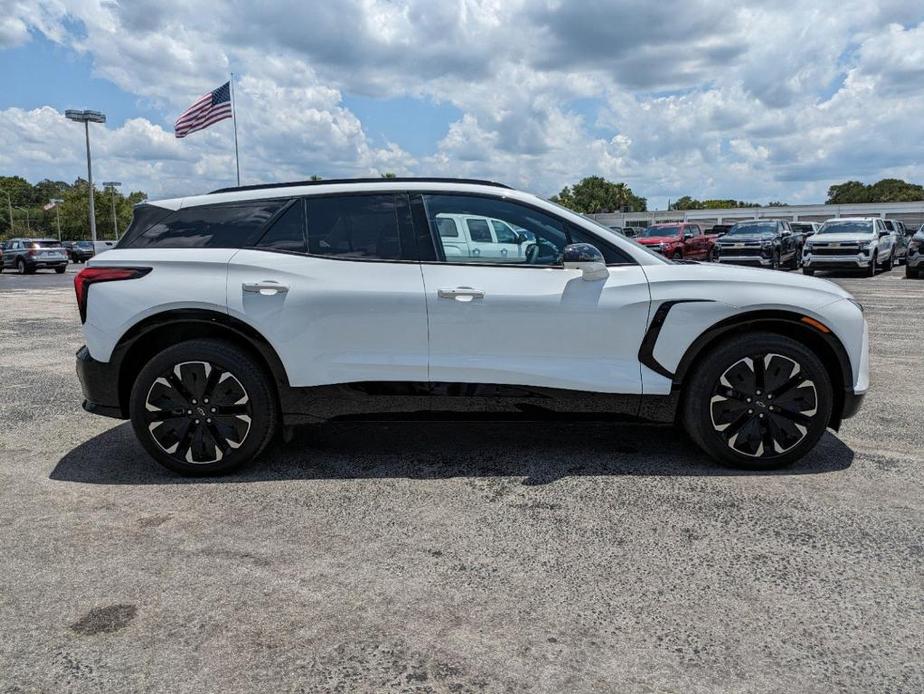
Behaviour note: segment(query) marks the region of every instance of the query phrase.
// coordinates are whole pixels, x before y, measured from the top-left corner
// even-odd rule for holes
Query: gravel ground
[[[924,581],[921,348],[924,282],[907,281],[899,269],[873,278],[837,277],[865,305],[871,329],[873,385],[862,412],[790,471],[744,475],[716,466],[669,428],[648,425],[331,424],[300,431],[291,446],[275,445],[257,466],[215,481],[172,477],[146,457],[126,424],[82,413],[73,356],[82,341],[69,275],[0,276],[0,691],[280,691],[314,691],[919,692],[924,690]]]

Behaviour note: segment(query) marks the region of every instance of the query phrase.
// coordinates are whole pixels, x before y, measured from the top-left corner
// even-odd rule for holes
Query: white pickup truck
[[[514,227],[502,220],[477,215],[440,213],[435,219],[447,262],[480,262],[521,263],[532,262],[532,255],[539,252],[534,235],[526,230]]]

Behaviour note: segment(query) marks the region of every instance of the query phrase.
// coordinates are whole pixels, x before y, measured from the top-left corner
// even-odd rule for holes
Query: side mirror
[[[528,240],[528,238],[525,234],[521,232],[517,232],[516,237],[516,242],[518,245],[522,245],[524,243]]]
[[[880,238],[890,235],[892,233],[888,230],[880,230],[878,234]]]
[[[600,250],[588,243],[577,243],[565,246],[563,253],[563,263],[565,269],[577,269],[582,271],[582,279],[589,281],[605,279],[609,276],[604,257]]]
[[[686,231],[685,233],[684,231],[683,238],[685,239],[689,239],[693,238],[694,234],[690,231]]]

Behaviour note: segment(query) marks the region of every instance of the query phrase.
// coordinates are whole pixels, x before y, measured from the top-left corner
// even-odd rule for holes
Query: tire
[[[66,266],[61,266],[63,267],[58,267],[54,268],[56,273],[59,274],[63,274],[66,270]]]
[[[820,359],[804,345],[790,338],[768,332],[758,332],[731,338],[718,346],[693,370],[684,391],[681,414],[685,428],[695,443],[707,453],[722,463],[747,470],[766,470],[785,466],[799,459],[814,447],[825,431],[831,415],[833,394],[830,378]],[[782,406],[769,401],[773,396]]]
[[[713,246],[710,251],[707,261],[710,262],[718,262],[718,252],[717,247]]]
[[[22,275],[29,274],[35,271],[30,271],[22,258],[18,258],[16,262],[16,266],[18,274]]]
[[[772,258],[770,268],[772,270],[779,270],[781,265],[780,260],[780,256],[779,252],[775,252]]]
[[[883,266],[883,271],[891,271],[895,264],[895,255],[894,251],[890,254],[889,258]]]
[[[227,472],[258,457],[273,437],[278,425],[278,407],[272,383],[263,366],[248,354],[230,343],[215,339],[197,339],[177,344],[158,353],[140,371],[133,385],[130,398],[130,415],[134,431],[145,450],[164,467],[184,475],[203,475]]]
[[[679,260],[683,259],[683,255],[682,251],[678,250],[677,250],[673,252],[672,257],[673,260]]]
[[[866,276],[870,277],[874,277],[876,273],[877,259],[876,251],[873,250],[869,265],[866,271]]]
[[[815,271],[814,269],[803,266],[802,268],[802,272],[804,275],[813,276],[815,275]]]
[[[906,278],[911,279],[917,279],[919,276],[919,270],[916,268],[912,268],[908,266],[906,261],[905,272]]]

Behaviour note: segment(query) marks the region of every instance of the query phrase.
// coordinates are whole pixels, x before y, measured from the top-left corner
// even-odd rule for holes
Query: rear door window
[[[308,198],[308,246],[310,254],[337,257],[343,259],[386,260],[399,260],[402,256],[396,201],[393,194],[379,195],[352,195]]]
[[[262,249],[305,253],[307,249],[305,230],[305,201],[299,198],[291,204],[278,218],[260,240],[256,246]]]

